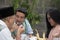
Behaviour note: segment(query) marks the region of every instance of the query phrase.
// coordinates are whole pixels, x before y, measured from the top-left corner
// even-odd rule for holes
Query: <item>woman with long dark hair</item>
[[[46,36],[48,39],[46,40],[52,40],[56,37],[59,37],[60,35],[60,11],[58,9],[54,8],[50,8],[46,13],[46,18],[47,28],[47,32]]]

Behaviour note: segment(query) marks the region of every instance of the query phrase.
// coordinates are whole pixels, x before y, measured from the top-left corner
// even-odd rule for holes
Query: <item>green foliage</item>
[[[19,1],[20,0],[13,0],[12,5],[13,3],[14,9],[15,9],[19,7],[19,3],[18,5]]]
[[[30,1],[29,0],[13,0],[13,6],[14,6],[14,9],[18,8],[18,7],[24,7],[27,8],[27,13],[28,13],[28,16],[27,17],[33,27],[34,24],[37,24],[40,23],[41,16],[33,10],[36,8],[38,2],[37,2],[37,0],[30,0]],[[31,1],[31,2],[30,2]]]
[[[60,9],[60,0],[51,0],[51,6],[55,7],[59,9]]]

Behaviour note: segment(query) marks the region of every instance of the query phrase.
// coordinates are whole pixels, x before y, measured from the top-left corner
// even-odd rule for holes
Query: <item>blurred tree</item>
[[[51,0],[50,5],[50,6],[55,7],[59,9],[60,9],[60,0]]]

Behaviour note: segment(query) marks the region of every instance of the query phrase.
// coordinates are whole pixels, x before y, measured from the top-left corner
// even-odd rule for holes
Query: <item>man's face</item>
[[[20,24],[20,23],[24,22],[25,18],[25,14],[21,12],[16,12],[16,23]]]

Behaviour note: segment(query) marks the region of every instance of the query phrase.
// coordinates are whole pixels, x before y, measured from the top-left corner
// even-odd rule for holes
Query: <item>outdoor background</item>
[[[47,9],[50,7],[55,7],[59,9],[60,9],[60,0],[0,0],[0,8],[2,8],[4,6],[9,6],[7,5],[14,6],[14,10],[19,7],[23,7],[27,8],[28,15],[27,18],[29,21],[33,29],[33,30],[37,29],[41,37],[42,37],[42,33],[45,32],[45,34],[47,30],[46,26],[45,17],[46,8]],[[34,32],[36,33],[35,30]]]

